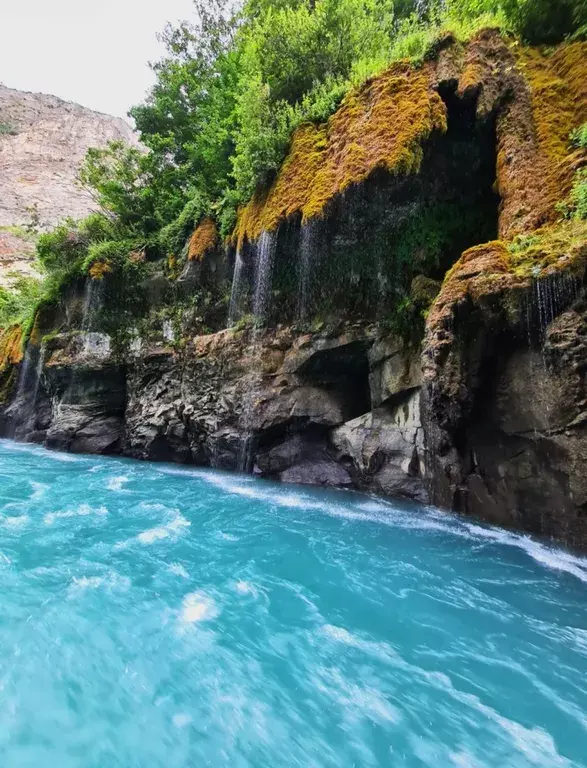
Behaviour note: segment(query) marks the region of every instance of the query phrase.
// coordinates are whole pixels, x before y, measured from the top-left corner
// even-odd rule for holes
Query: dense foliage
[[[130,110],[148,153],[116,147],[89,155],[83,180],[98,192],[100,204],[165,252],[171,244],[168,229],[161,243],[154,234],[171,224],[173,231],[188,229],[205,213],[214,213],[225,236],[233,226],[236,205],[247,201],[258,185],[269,182],[283,160],[293,130],[304,121],[325,120],[335,109],[346,92],[400,57],[421,58],[437,36],[446,28],[465,38],[481,26],[497,25],[532,42],[554,42],[574,33],[587,23],[587,0],[417,0],[247,0],[237,11],[229,0],[194,0],[196,22],[166,28],[163,37],[169,54],[154,66],[158,81],[144,103]],[[182,224],[172,224],[181,216]]]
[[[42,294],[42,288],[41,283],[37,278],[20,276],[15,278],[13,284],[10,288],[0,287],[0,328],[5,328],[15,321],[22,320],[26,322],[36,307]]]
[[[554,42],[587,27],[587,0],[347,0],[245,0],[240,5],[232,0],[194,0],[194,21],[167,27],[162,36],[168,54],[153,66],[157,82],[143,103],[130,110],[145,150],[114,143],[105,149],[89,151],[80,180],[93,193],[99,212],[80,224],[68,222],[40,239],[38,256],[51,277],[49,291],[85,272],[100,277],[123,266],[128,253],[140,251],[150,258],[167,257],[176,265],[191,231],[204,216],[214,216],[223,237],[234,227],[237,206],[247,201],[259,184],[268,184],[281,164],[294,129],[304,122],[323,120],[335,110],[346,93],[399,58],[421,59],[441,33],[449,29],[463,39],[485,25],[498,26],[531,42]],[[578,197],[575,202],[578,211],[583,204]]]
[[[576,171],[570,195],[568,200],[563,207],[563,212],[570,218],[587,220],[587,164],[585,165]],[[587,163],[587,123],[585,123],[571,135],[571,139],[573,146],[583,153],[583,161]]]

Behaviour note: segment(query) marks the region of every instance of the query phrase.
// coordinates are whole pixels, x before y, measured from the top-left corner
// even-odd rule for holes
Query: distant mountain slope
[[[17,266],[15,262],[23,258],[30,258],[32,248],[29,240],[20,238],[15,230],[8,231],[6,227],[23,227],[34,221],[39,229],[46,230],[66,216],[77,218],[87,215],[94,207],[90,195],[76,184],[77,172],[89,147],[104,146],[111,140],[120,139],[135,145],[138,141],[130,126],[122,119],[96,112],[50,95],[24,92],[8,88],[0,84],[0,273]]]

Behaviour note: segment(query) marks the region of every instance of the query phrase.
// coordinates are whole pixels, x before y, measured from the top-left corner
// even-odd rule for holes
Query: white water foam
[[[48,450],[41,448],[40,450],[44,452],[44,455],[47,454],[47,457],[53,460],[65,463],[82,463],[88,461],[88,457],[84,456],[78,456],[73,454],[67,453],[62,453],[55,451]]]
[[[97,508],[92,507],[88,504],[82,504],[74,509],[47,513],[44,517],[44,523],[47,525],[52,525],[56,520],[80,517],[84,517],[92,515],[96,515],[100,517],[104,517],[108,515],[108,510],[104,505]]]
[[[29,498],[31,499],[35,499],[39,498],[44,495],[49,486],[45,484],[33,481],[28,481],[31,487],[33,492]]]
[[[369,500],[352,509],[341,504],[313,501],[303,494],[282,493],[263,489],[252,479],[246,482],[219,475],[202,475],[206,480],[226,492],[275,504],[280,506],[324,512],[328,515],[354,521],[373,522],[389,526],[438,532],[471,540],[492,541],[503,545],[521,548],[532,559],[550,570],[566,572],[587,584],[587,558],[575,556],[561,549],[554,549],[527,536],[471,523],[431,507],[420,513],[402,510],[384,501]]]
[[[157,512],[171,513],[175,515],[179,515],[179,509],[169,507],[164,504],[157,502],[152,502],[142,501],[138,504],[138,508],[141,510]]]
[[[254,585],[249,582],[245,580],[241,580],[234,583],[234,590],[241,594],[246,595],[250,595],[255,596],[258,594],[257,590]]]
[[[126,591],[131,587],[131,582],[130,578],[121,575],[114,571],[110,571],[103,576],[91,576],[73,577],[68,589],[68,593],[70,597],[85,591],[101,588],[105,588],[109,591]]]
[[[321,634],[325,635],[330,639],[361,651],[376,658],[384,663],[397,665],[399,656],[388,644],[364,639],[353,634],[344,628],[329,624],[324,624],[320,629]]]
[[[219,611],[215,602],[210,596],[200,592],[193,592],[188,594],[184,597],[180,614],[181,623],[188,624],[210,620],[215,618],[219,615]]]
[[[341,706],[345,719],[355,721],[365,718],[383,724],[391,723],[396,726],[403,718],[401,711],[390,702],[388,698],[375,688],[350,682],[340,669],[330,667],[324,670],[326,680],[325,681],[324,692],[337,701]]]
[[[232,542],[238,542],[240,538],[232,534],[221,531],[219,531],[216,535],[217,538],[225,541]]]
[[[574,576],[583,582],[587,583],[587,558],[576,556],[564,550],[551,548],[527,536],[502,530],[484,527],[470,523],[463,523],[464,526],[472,536],[498,543],[502,545],[511,546],[521,549],[534,560],[550,570],[556,570],[565,572]]]
[[[30,443],[15,443],[6,439],[0,439],[0,444],[6,453],[21,453],[38,456],[44,458],[51,459],[56,461],[74,463],[87,462],[91,459],[88,456],[78,455],[49,450],[39,445]]]
[[[526,727],[515,721],[501,715],[492,708],[484,704],[477,695],[461,692],[451,685],[451,692],[456,699],[465,703],[494,723],[503,731],[508,734],[515,748],[526,757],[530,765],[540,768],[573,768],[573,763],[559,753],[552,736],[540,727]]]
[[[179,535],[180,532],[191,525],[189,521],[179,514],[164,526],[159,526],[142,532],[137,536],[137,540],[141,543],[146,545],[151,544],[159,540],[165,539],[174,535]]]
[[[129,480],[129,478],[125,476],[115,476],[117,477],[110,478],[106,486],[108,490],[116,491],[120,491],[123,487]]]
[[[3,524],[12,528],[21,528],[25,526],[29,523],[30,519],[28,515],[24,514],[25,515],[13,516],[6,516],[2,518]]]
[[[274,488],[265,488],[252,478],[248,480],[241,477],[235,480],[225,476],[207,474],[202,476],[206,481],[226,492],[246,498],[262,501],[284,507],[328,512],[335,506],[330,503],[314,501],[309,497],[301,493],[285,493]]]
[[[192,716],[186,713],[177,713],[172,717],[172,722],[175,727],[180,729],[190,725],[193,719]]]
[[[166,528],[162,527],[155,527],[157,528],[150,529],[139,534],[136,538],[143,544],[151,544],[158,540],[161,540],[166,538],[170,535]]]

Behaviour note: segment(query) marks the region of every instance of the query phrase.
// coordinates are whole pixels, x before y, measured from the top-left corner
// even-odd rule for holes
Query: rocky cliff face
[[[374,325],[354,324],[303,336],[289,328],[261,335],[229,330],[194,339],[181,353],[162,342],[138,342],[124,364],[112,350],[109,337],[102,334],[61,334],[43,344],[41,381],[36,380],[41,350],[29,344],[29,383],[18,386],[16,398],[4,414],[4,431],[21,438],[43,441],[48,447],[77,452],[103,453],[120,452],[141,459],[174,461],[231,470],[251,470],[260,475],[289,482],[355,487],[380,493],[426,501],[428,496],[423,483],[423,435],[419,407],[418,353],[407,353],[389,338],[381,337]]]
[[[122,140],[128,143],[136,143],[136,139],[130,126],[122,119],[98,113],[50,95],[23,92],[0,85],[0,265],[4,265],[4,271],[16,268],[26,271],[26,264],[17,263],[29,259],[34,249],[28,241],[14,232],[2,228],[34,224],[41,230],[47,229],[65,217],[82,218],[92,210],[93,204],[89,193],[76,184],[77,173],[89,147],[104,147],[110,140]]]
[[[403,63],[350,99],[325,127],[304,128],[294,139],[290,156],[270,189],[256,195],[242,215],[231,243],[220,245],[213,220],[203,219],[186,246],[186,263],[151,264],[149,276],[137,289],[142,297],[135,310],[128,308],[114,271],[69,287],[60,304],[39,313],[23,357],[17,328],[6,334],[0,346],[2,432],[64,450],[111,453],[245,471],[289,482],[333,485],[431,503],[587,548],[587,410],[585,349],[587,344],[587,222],[561,221],[555,205],[568,191],[574,168],[584,160],[567,145],[570,129],[587,120],[587,46],[578,43],[547,52],[515,47],[488,30],[466,47],[448,37],[418,71]],[[387,316],[400,303],[405,309],[401,328]],[[124,305],[124,318],[113,328],[113,312]],[[375,114],[394,123],[378,131]],[[407,125],[397,110],[411,106]]]

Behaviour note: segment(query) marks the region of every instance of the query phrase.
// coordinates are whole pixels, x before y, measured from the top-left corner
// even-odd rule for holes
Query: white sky
[[[154,79],[147,62],[159,59],[163,51],[156,38],[166,22],[192,18],[191,0],[0,0],[0,82],[9,87],[52,94],[81,104],[92,109],[124,117],[130,107],[141,100]]]

